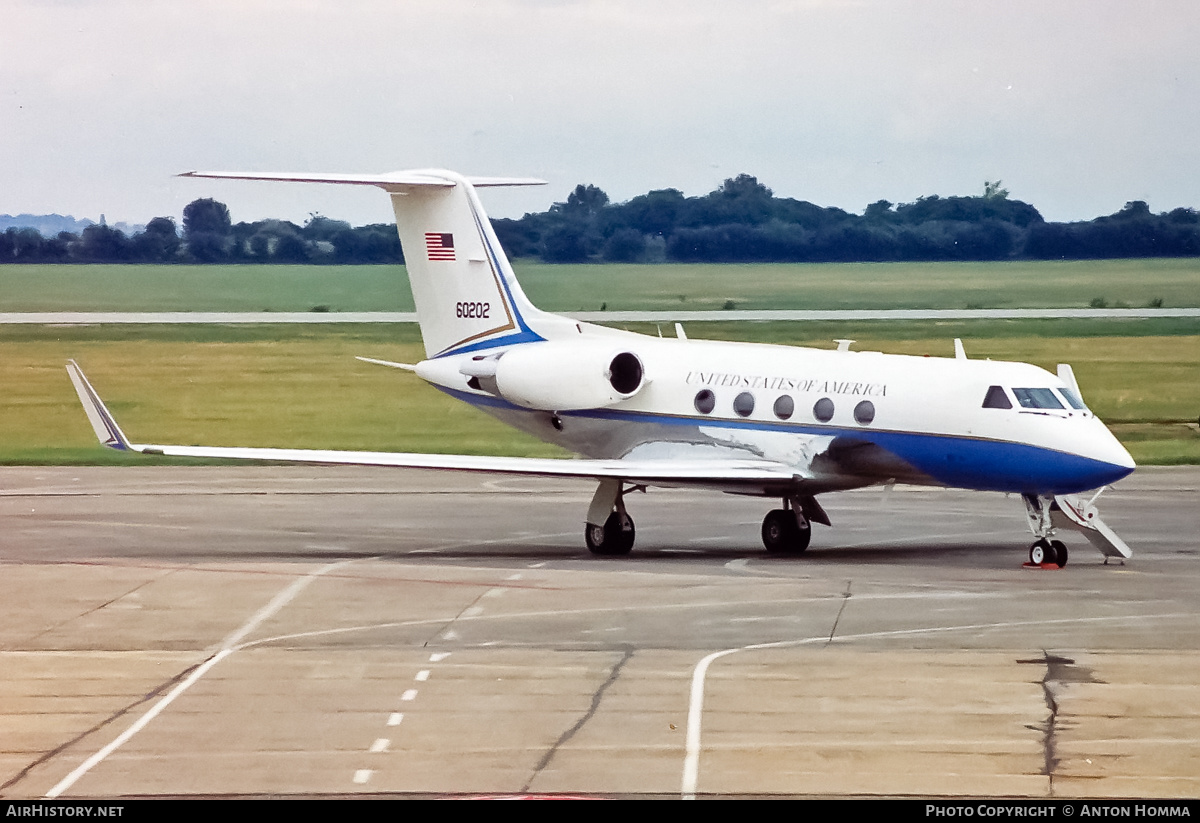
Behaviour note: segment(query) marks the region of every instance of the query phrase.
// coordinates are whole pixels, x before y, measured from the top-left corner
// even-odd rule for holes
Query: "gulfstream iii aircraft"
[[[636,535],[625,495],[651,487],[691,487],[781,500],[763,519],[762,540],[771,552],[798,553],[809,547],[812,523],[831,525],[817,495],[876,484],[908,483],[1020,494],[1035,541],[1029,552],[1033,564],[1066,564],[1067,547],[1053,536],[1058,529],[1078,530],[1107,557],[1130,557],[1130,548],[1099,518],[1093,494],[1135,470],[1131,456],[1085,405],[1070,366],[1060,365],[1056,375],[1027,364],[970,360],[957,340],[955,358],[915,357],[851,350],[847,342],[832,350],[687,339],[679,325],[674,338],[652,337],[585,323],[535,309],[523,293],[477,197],[476,187],[539,184],[529,179],[467,178],[445,170],[417,170],[378,175],[189,172],[188,177],[377,186],[391,195],[427,358],[415,365],[369,361],[413,371],[434,387],[522,430],[583,456],[574,460],[138,444],[130,442],[73,360],[67,368],[99,440],[109,447],[149,454],[422,468],[592,479],[599,483],[585,517],[584,540],[595,555],[628,554]]]

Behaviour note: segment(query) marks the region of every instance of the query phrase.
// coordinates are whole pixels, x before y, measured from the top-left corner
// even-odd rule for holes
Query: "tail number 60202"
[[[490,303],[486,302],[458,302],[456,305],[456,316],[459,318],[489,318],[490,310]]]

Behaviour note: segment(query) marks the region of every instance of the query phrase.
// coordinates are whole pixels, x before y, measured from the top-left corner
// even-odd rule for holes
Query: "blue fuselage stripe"
[[[859,429],[798,423],[739,420],[652,413],[612,409],[559,412],[564,420],[572,417],[620,423],[635,423],[696,428],[700,427],[787,433],[844,438],[845,442],[870,443],[892,454],[939,483],[959,488],[1018,493],[1075,493],[1112,483],[1132,472],[1129,468],[1058,450],[1016,442],[943,434]],[[481,395],[438,387],[452,396],[474,405],[528,414],[536,413],[490,395]]]

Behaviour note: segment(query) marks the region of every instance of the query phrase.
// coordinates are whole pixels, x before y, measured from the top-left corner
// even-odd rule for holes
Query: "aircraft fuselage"
[[[634,395],[604,407],[581,409],[524,408],[498,392],[472,387],[462,370],[470,355],[450,356],[423,362],[417,372],[440,389],[540,438],[591,458],[670,457],[681,449],[762,458],[796,466],[800,483],[816,492],[893,481],[1025,494],[1068,494],[1097,488],[1130,474],[1134,462],[1104,424],[1080,403],[1073,408],[1069,388],[1055,375],[1036,366],[1020,363],[653,337],[580,325],[581,338],[635,354],[644,366],[645,383]],[[998,387],[1011,408],[983,405],[992,387]],[[604,382],[604,373],[574,373],[559,379]],[[1035,390],[1035,405],[1026,407],[1013,391]],[[566,347],[570,341],[524,345]]]

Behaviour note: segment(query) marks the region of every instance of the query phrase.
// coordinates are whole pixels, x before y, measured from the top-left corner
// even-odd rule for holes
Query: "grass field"
[[[561,453],[435,391],[411,374],[355,361],[355,354],[412,363],[423,355],[415,325],[334,325],[0,327],[0,463],[123,463],[132,459],[98,447],[62,365],[76,357],[131,437],[147,442],[556,456]],[[1200,332],[1195,322],[1159,321],[1154,326],[1106,321],[999,321],[988,323],[703,323],[687,326],[692,338],[743,339],[832,347],[832,338],[853,337],[860,349],[951,356],[953,336],[963,337],[970,357],[1023,360],[1053,369],[1058,362],[1072,362],[1089,405],[1112,426],[1140,463],[1200,463],[1200,437],[1195,426],[1200,410]]]
[[[549,265],[519,262],[515,266],[523,287],[538,306],[551,311],[720,309],[730,304],[740,309],[1028,308],[1088,307],[1096,298],[1111,306],[1143,307],[1158,301],[1166,307],[1200,307],[1200,258],[1102,261],[1024,261],[1007,263],[703,265]],[[320,306],[332,311],[410,311],[414,308],[402,266],[228,266],[4,265],[0,267],[0,311],[308,311]]]
[[[413,363],[421,357],[419,332],[413,325],[0,327],[0,463],[120,462],[129,458],[98,448],[62,367],[69,356],[79,360],[132,437],[149,442],[541,455],[558,452],[438,393],[410,374],[354,361],[355,354]],[[854,308],[1081,307],[1098,297],[1111,306],[1200,306],[1200,260],[1146,260],[945,264],[561,266],[517,264],[518,275],[534,303],[549,310],[719,309],[731,301],[739,308]],[[855,338],[859,349],[950,356],[954,336],[965,339],[969,356],[1029,361],[1052,370],[1058,362],[1072,362],[1090,406],[1111,425],[1141,463],[1200,462],[1200,320],[1111,320],[840,323],[689,323],[689,336],[830,347],[832,338]],[[15,266],[0,266],[0,311],[201,311],[412,310],[412,302],[402,266]],[[653,325],[629,328],[654,335]]]

